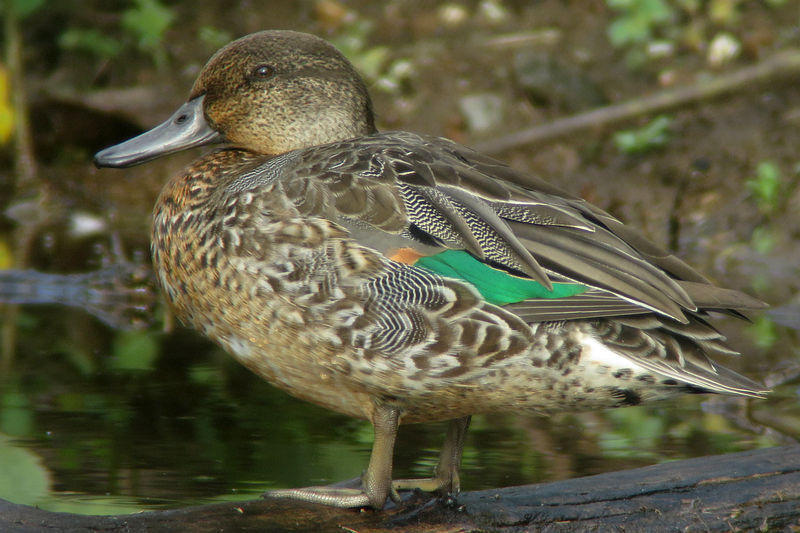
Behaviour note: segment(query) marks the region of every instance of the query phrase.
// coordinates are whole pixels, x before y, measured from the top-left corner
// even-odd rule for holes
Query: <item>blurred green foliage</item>
[[[672,123],[672,118],[662,115],[657,117],[641,128],[616,132],[613,137],[615,145],[620,151],[626,154],[640,154],[665,145],[669,142],[670,136],[670,127]]]
[[[51,474],[44,465],[41,458],[29,449],[16,443],[8,436],[0,433],[0,484],[0,498],[28,505],[34,505],[45,498],[50,490],[51,482]]]
[[[0,432],[14,436],[25,436],[30,434],[33,427],[33,412],[31,406],[30,399],[17,388],[10,388],[0,395]]]
[[[779,165],[772,161],[765,160],[757,163],[753,176],[745,181],[745,187],[749,191],[751,200],[755,203],[761,216],[760,222],[752,231],[748,245],[758,254],[768,259],[772,254],[781,252],[782,245],[786,243],[787,234],[781,215],[786,209],[793,190],[797,186],[798,176],[796,171],[794,183],[785,179]],[[748,334],[760,348],[769,349],[775,346],[781,336],[778,326],[769,315],[760,315],[747,328]],[[775,290],[773,278],[764,271],[754,273],[751,279],[751,286],[759,293],[763,294]]]
[[[159,354],[157,341],[151,333],[144,331],[127,331],[118,333],[115,338],[112,350],[112,367],[116,370],[121,371],[144,370],[153,370],[155,361]]]
[[[766,255],[773,251],[780,241],[784,229],[777,218],[786,208],[788,200],[797,184],[799,175],[795,174],[795,180],[791,183],[785,179],[779,166],[771,161],[761,161],[756,166],[754,176],[745,181],[745,185],[763,218],[760,224],[754,228],[750,241],[751,246],[761,255]]]
[[[779,168],[774,162],[768,161],[762,161],[757,165],[755,175],[744,183],[757,202],[760,211],[766,215],[774,213],[779,207],[783,197],[784,181]]]
[[[233,40],[231,33],[212,26],[201,26],[198,31],[198,38],[205,44],[206,44],[210,51],[215,51],[224,46]]]
[[[161,69],[167,66],[168,57],[164,43],[165,34],[175,20],[175,10],[155,0],[133,0],[132,5],[122,11],[119,18],[119,37],[113,37],[96,28],[69,27],[59,36],[59,45],[67,50],[77,51],[91,55],[101,60],[113,59],[128,50],[134,49],[149,56],[157,68]]]
[[[48,0],[5,0],[1,5],[5,9],[11,10],[16,17],[21,20],[26,18],[45,6]]]
[[[149,54],[153,59],[157,67],[162,67],[166,65],[167,61],[166,51],[164,47],[163,40],[166,31],[173,22],[175,15],[172,9],[163,5],[157,0],[134,0],[134,5],[122,13],[121,27],[132,36],[140,50]]]
[[[663,436],[665,428],[665,420],[651,410],[641,407],[633,407],[628,409],[609,411],[608,416],[614,427],[601,435],[599,443],[605,454],[611,457],[643,457],[655,459],[657,455],[658,442]]]
[[[770,317],[765,315],[760,315],[754,319],[752,323],[748,327],[751,336],[759,347],[766,349],[772,348],[778,339],[778,327]]]
[[[110,59],[118,55],[124,48],[122,43],[117,39],[108,36],[96,29],[68,28],[61,35],[59,39],[59,45],[68,50],[78,51],[90,54],[102,59]]]
[[[754,228],[751,235],[750,244],[756,252],[762,255],[767,255],[774,249],[778,241],[778,236],[776,233],[775,228],[770,225],[761,225]]]
[[[610,42],[616,47],[645,44],[655,37],[659,26],[672,21],[675,17],[675,13],[670,3],[664,0],[607,0],[608,6],[619,13],[617,17],[608,27],[608,34]]]
[[[609,24],[607,31],[609,40],[614,47],[626,50],[626,59],[629,66],[636,67],[643,65],[648,59],[648,48],[659,41],[671,47],[671,40],[666,38],[676,20],[676,11],[668,0],[607,0],[607,5],[619,15]]]
[[[624,52],[627,63],[631,68],[641,68],[658,59],[684,54],[703,54],[708,65],[712,67],[722,66],[738,56],[743,42],[748,36],[748,19],[743,15],[746,3],[736,0],[606,0],[606,4],[616,15],[607,27],[607,36],[612,46]],[[786,4],[786,0],[777,0],[764,3],[768,9],[780,9]]]
[[[374,32],[374,23],[353,14],[350,20],[344,24],[338,33],[330,38],[331,42],[351,61],[359,72],[376,88],[389,93],[396,93],[400,91],[402,83],[411,75],[413,69],[409,61],[402,59],[391,59],[391,54],[388,46],[372,46],[368,44],[369,36]]]

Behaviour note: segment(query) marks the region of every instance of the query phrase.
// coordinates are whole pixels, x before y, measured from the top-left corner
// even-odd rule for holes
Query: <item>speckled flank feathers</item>
[[[710,360],[712,356],[733,354],[707,320],[709,310],[738,314],[740,309],[762,307],[761,303],[739,292],[716,288],[690,267],[601,210],[538,179],[518,174],[506,165],[447,140],[402,132],[376,133],[366,88],[349,63],[326,42],[301,33],[274,31],[250,35],[224,48],[208,61],[185,106],[203,106],[196,128],[219,133],[230,146],[204,156],[166,185],[155,207],[152,248],[155,267],[168,301],[179,318],[216,341],[258,375],[295,396],[376,424],[376,442],[362,491],[351,492],[317,487],[278,494],[342,506],[381,506],[387,495],[410,484],[391,481],[391,453],[398,423],[454,419],[437,474],[423,488],[450,491],[458,489],[458,461],[469,414],[500,411],[540,413],[633,405],[687,391],[762,396],[766,389]],[[113,155],[125,164],[137,163],[141,153],[121,144]],[[158,155],[145,136],[138,143]],[[97,161],[112,161],[103,151]]]

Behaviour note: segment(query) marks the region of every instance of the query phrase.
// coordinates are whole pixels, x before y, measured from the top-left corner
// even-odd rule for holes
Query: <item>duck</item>
[[[715,393],[762,399],[769,390],[714,360],[737,354],[710,322],[714,312],[745,318],[744,311],[763,308],[766,304],[741,292],[715,286],[695,269],[608,213],[554,185],[445,138],[400,131],[378,132],[366,83],[345,56],[321,37],[287,30],[267,30],[241,37],[216,52],[202,69],[185,102],[166,121],[143,134],[95,154],[98,167],[127,167],[197,146],[217,145],[167,182],[154,205],[151,248],[154,269],[166,301],[177,319],[216,342],[253,373],[293,396],[373,424],[374,438],[369,463],[356,487],[318,486],[272,490],[266,494],[344,508],[382,508],[403,490],[418,489],[442,495],[457,495],[462,451],[471,415],[504,412],[539,415],[630,406],[690,393]],[[430,479],[392,479],[392,457],[400,424],[449,421],[438,464]]]

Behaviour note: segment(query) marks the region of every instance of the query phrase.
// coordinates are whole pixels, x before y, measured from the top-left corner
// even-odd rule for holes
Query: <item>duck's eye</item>
[[[269,78],[274,75],[275,71],[274,67],[267,65],[259,65],[253,69],[250,78],[255,79],[263,80]]]

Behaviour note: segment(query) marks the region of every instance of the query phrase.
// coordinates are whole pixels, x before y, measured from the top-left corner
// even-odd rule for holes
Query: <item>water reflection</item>
[[[371,425],[297,401],[255,377],[214,346],[190,332],[114,331],[83,313],[48,307],[24,307],[20,327],[22,349],[10,373],[3,377],[0,394],[0,497],[52,510],[101,514],[183,506],[214,501],[254,498],[266,489],[336,482],[359,474],[368,460],[372,439]],[[467,438],[462,475],[463,489],[470,490],[537,482],[610,471],[679,458],[743,450],[782,443],[786,437],[755,422],[766,413],[798,436],[797,384],[780,387],[781,395],[755,404],[752,416],[745,401],[719,397],[701,406],[702,397],[688,397],[664,404],[596,413],[566,414],[547,419],[509,415],[476,417]],[[421,477],[431,473],[445,431],[442,423],[402,427],[396,453],[396,477]],[[43,338],[44,324],[54,333]]]
[[[147,265],[122,262],[105,268],[82,273],[70,274],[46,273],[33,270],[0,270],[0,302],[6,304],[58,304],[83,310],[113,328],[123,329],[139,328],[154,324],[154,310],[157,299],[153,272]]]

